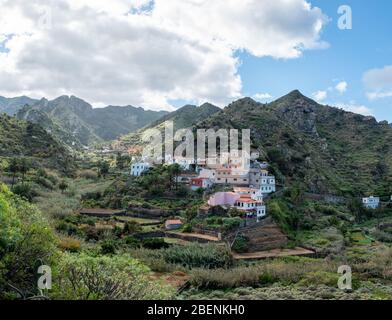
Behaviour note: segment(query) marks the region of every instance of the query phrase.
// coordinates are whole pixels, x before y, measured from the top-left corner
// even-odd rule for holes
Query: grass
[[[141,225],[149,224],[153,224],[154,223],[158,224],[162,221],[154,219],[139,218],[137,217],[131,217],[125,216],[123,217],[117,217],[116,219],[121,221],[128,222],[135,222]]]

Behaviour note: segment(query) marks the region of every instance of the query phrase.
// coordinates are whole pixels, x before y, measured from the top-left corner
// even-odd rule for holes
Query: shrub
[[[222,219],[223,229],[225,231],[229,231],[239,227],[242,221],[241,218],[237,217],[233,217],[235,218],[224,218]]]
[[[47,221],[36,207],[13,195],[5,186],[0,183],[0,299],[4,298],[12,294],[10,287],[6,284],[11,284],[15,287],[26,297],[33,295],[38,294],[36,286],[36,270],[37,262],[41,264],[54,265],[58,252],[56,246],[56,238]]]
[[[190,281],[191,285],[197,288],[202,289],[212,289],[216,290],[221,289],[228,289],[245,286],[250,286],[255,287],[259,286],[260,282],[260,272],[255,268],[251,268],[241,267],[243,268],[228,269],[230,270],[222,269],[211,270],[205,269],[196,269],[192,271]]]
[[[136,260],[125,255],[112,257],[102,256],[93,257],[85,254],[65,254],[57,271],[57,277],[58,281],[54,284],[52,295],[53,298],[65,300],[118,300],[169,299],[173,297],[175,291],[172,287],[162,285],[149,279],[149,269]]]
[[[32,184],[28,183],[19,183],[15,185],[12,191],[13,191],[13,193],[18,195],[21,197],[26,199],[31,202],[38,194],[35,189],[34,189]]]
[[[123,239],[125,243],[125,244],[131,247],[132,248],[139,248],[141,246],[141,242],[137,239],[131,236],[127,236]]]
[[[142,244],[144,248],[155,250],[160,249],[167,248],[170,246],[163,240],[165,239],[157,238],[147,238],[142,241]]]
[[[52,182],[48,179],[43,176],[37,176],[35,179],[35,183],[36,183],[50,190],[53,190],[54,187]]]
[[[241,234],[237,236],[232,247],[232,250],[239,253],[247,252],[248,251],[248,247],[249,239],[245,236]]]
[[[123,231],[123,234],[128,235],[134,234],[142,231],[142,227],[136,222],[134,221],[130,221],[125,223]]]
[[[51,180],[52,185],[56,185],[59,181],[58,177],[56,175],[52,174],[48,174],[44,177],[47,178],[50,182]]]
[[[81,235],[83,234],[75,224],[64,221],[60,221],[56,227],[56,230],[69,236],[76,235]]]
[[[68,238],[62,238],[59,244],[59,248],[65,251],[73,252],[74,253],[79,251],[81,247],[81,242],[78,240],[77,239],[68,237]]]
[[[173,264],[181,265],[188,268],[192,268],[203,267],[207,269],[222,268],[228,267],[232,265],[233,261],[232,256],[228,247],[219,245],[211,244],[203,245],[195,244],[191,244],[186,246],[174,246],[167,249],[163,251],[163,256],[166,262]]]
[[[80,178],[89,179],[89,180],[93,180],[97,179],[98,176],[96,171],[87,169],[85,170],[81,170],[77,172],[77,176]]]
[[[115,254],[117,249],[117,245],[115,241],[111,239],[107,240],[105,240],[101,245],[101,253],[104,255],[108,255]]]
[[[303,285],[309,285],[312,278],[317,272],[321,272],[321,278],[316,284],[337,285],[337,278],[331,275],[338,276],[337,272],[337,264],[333,263],[328,263],[323,260],[319,260],[304,258],[289,258],[276,260],[267,261],[245,267],[238,267],[230,269],[219,268],[214,270],[209,270],[204,268],[192,270],[190,282],[195,288],[210,289],[228,289],[240,287],[258,287],[278,282],[285,285],[290,285],[300,283]],[[308,274],[314,275],[306,278]]]
[[[191,233],[192,231],[192,225],[188,223],[189,224],[185,224],[183,227],[182,232],[187,233]]]
[[[299,283],[300,286],[320,285],[324,285],[333,287],[337,287],[338,282],[340,274],[322,271],[317,271],[306,274],[304,277]]]

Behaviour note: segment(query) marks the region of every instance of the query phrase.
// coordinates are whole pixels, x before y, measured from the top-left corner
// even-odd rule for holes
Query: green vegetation
[[[0,116],[0,176],[6,185],[0,183],[0,299],[154,299],[191,298],[204,299],[392,299],[392,204],[387,202],[392,191],[392,151],[389,147],[392,129],[370,118],[319,105],[296,91],[268,105],[259,104],[248,98],[237,101],[223,111],[207,104],[199,108],[187,106],[169,115],[138,132],[117,141],[119,146],[137,149],[140,137],[146,128],[162,129],[164,120],[176,119],[175,126],[251,129],[253,147],[260,151],[260,160],[270,162],[270,170],[284,187],[266,199],[268,213],[289,238],[288,248],[303,246],[316,251],[316,258],[276,258],[247,262],[234,259],[231,249],[238,253],[252,252],[253,238],[237,230],[243,222],[241,211],[216,207],[205,216],[198,211],[205,202],[203,190],[193,191],[178,182],[179,175],[185,172],[177,165],[155,167],[139,177],[129,177],[126,173],[132,160],[132,156],[98,150],[76,151],[62,145],[39,126],[6,116]],[[113,130],[109,125],[101,132],[84,123],[78,114],[72,129],[61,122],[73,115],[68,109],[63,119],[53,119],[43,111],[26,108],[23,116],[42,124],[65,144],[79,150],[82,144],[101,141],[118,134],[124,127]],[[164,221],[171,218],[183,220],[184,225],[178,236],[197,231],[223,235],[223,242],[200,244],[172,238],[164,232]],[[51,291],[40,292],[36,287],[37,267],[41,264],[50,265],[56,280]],[[337,290],[337,267],[350,264],[353,272],[353,291]],[[122,209],[128,216],[91,217],[78,214],[80,208]],[[364,209],[359,196],[373,194],[382,196],[383,204],[378,210]],[[60,105],[71,105],[78,110],[89,109],[88,105],[75,98],[63,97],[58,101]],[[77,129],[81,130],[76,138],[72,132]],[[182,286],[181,295],[175,292]]]
[[[30,295],[38,295],[38,291],[35,285],[37,263],[52,265],[56,260],[57,251],[56,246],[56,239],[47,222],[36,208],[11,193],[6,186],[0,183],[0,299],[11,298],[23,298]]]
[[[44,129],[37,125],[16,119],[9,116],[0,114],[0,155],[7,158],[18,157],[18,164],[12,160],[8,161],[12,164],[9,171],[14,174],[15,170],[23,175],[25,168],[23,165],[28,163],[30,167],[39,167],[45,165],[53,168],[57,168],[63,172],[67,173],[73,169],[73,162],[69,151],[59,142],[50,136]]]

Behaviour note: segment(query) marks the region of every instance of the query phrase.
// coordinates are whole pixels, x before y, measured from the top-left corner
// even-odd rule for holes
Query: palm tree
[[[8,171],[12,173],[12,188],[14,187],[16,174],[18,173],[19,169],[19,163],[17,158],[12,158],[8,168]]]
[[[59,185],[59,189],[61,190],[61,193],[64,193],[65,190],[68,189],[68,185],[65,180],[62,180]]]
[[[22,174],[22,182],[24,182],[25,176],[25,175],[30,169],[30,164],[27,160],[26,158],[21,158],[19,164],[19,170]]]
[[[182,171],[181,166],[178,164],[173,164],[168,168],[170,180],[170,184],[173,185],[173,179],[174,181],[175,190],[179,189],[178,188],[178,178]]]

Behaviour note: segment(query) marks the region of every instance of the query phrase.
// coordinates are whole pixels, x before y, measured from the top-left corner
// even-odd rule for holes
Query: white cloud
[[[383,68],[377,69],[373,69],[366,72],[363,77],[363,81],[367,91],[367,95],[370,100],[392,97],[392,65],[390,66],[386,66]]]
[[[233,0],[155,0],[153,16],[159,19],[166,25],[180,30],[185,34],[192,34],[204,41],[208,39],[222,42],[231,48],[245,50],[258,57],[269,56],[286,59],[299,57],[304,49],[326,48],[327,44],[319,40],[322,28],[327,22],[327,18],[319,8],[311,7],[309,2],[302,0],[247,0],[243,1]]]
[[[258,101],[264,102],[272,99],[274,97],[271,94],[267,93],[257,93],[253,95],[253,99],[257,100]]]
[[[318,91],[312,94],[313,98],[318,102],[320,102],[324,101],[327,97],[327,91],[323,91],[322,90]]]
[[[366,116],[374,116],[373,110],[363,105],[361,105],[354,102],[356,101],[352,101],[349,103],[337,103],[333,104],[347,111]]]
[[[213,0],[155,0],[152,6],[151,0],[116,0],[112,1],[96,0],[0,0],[2,11],[0,18],[0,38],[6,50],[0,53],[0,82],[1,94],[11,96],[24,94],[36,97],[46,96],[50,99],[62,94],[74,94],[96,105],[109,104],[130,104],[143,106],[154,109],[171,108],[170,101],[175,100],[209,101],[222,106],[241,95],[242,85],[238,70],[240,62],[235,56],[236,50],[245,50],[258,57],[267,56],[278,58],[297,58],[304,50],[326,47],[320,39],[321,30],[327,19],[321,11],[304,0],[277,0],[273,2],[265,0]]]
[[[335,88],[339,93],[343,93],[347,90],[348,84],[346,81],[342,81],[338,83],[335,87]]]

